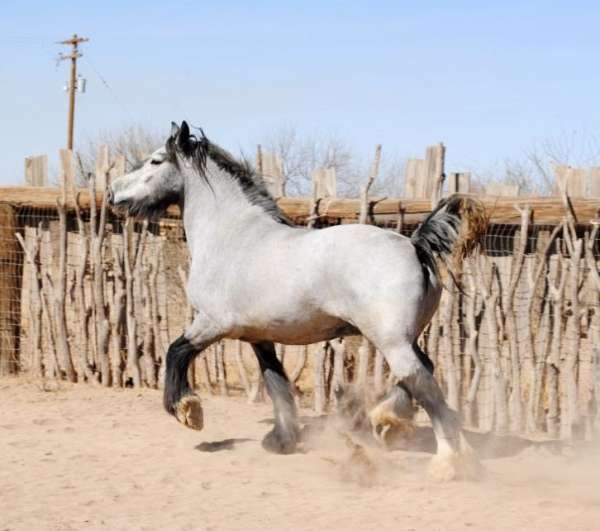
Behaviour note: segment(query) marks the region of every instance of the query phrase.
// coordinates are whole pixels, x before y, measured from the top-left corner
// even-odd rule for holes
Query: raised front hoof
[[[475,481],[481,479],[483,472],[483,468],[477,457],[472,449],[468,448],[460,451],[446,454],[435,455],[430,462],[428,470],[428,474],[429,478],[437,482],[462,481]]]
[[[197,395],[186,395],[180,399],[175,408],[175,415],[179,422],[189,428],[196,430],[202,430],[203,426],[203,411],[200,399]]]
[[[276,427],[269,432],[264,436],[262,443],[263,448],[271,453],[280,454],[291,454],[296,451],[298,443],[298,435],[297,431],[293,433]]]

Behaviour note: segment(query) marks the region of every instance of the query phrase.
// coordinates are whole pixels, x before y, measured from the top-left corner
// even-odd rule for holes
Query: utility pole
[[[58,61],[71,59],[71,65],[70,82],[68,87],[69,95],[68,125],[67,140],[67,149],[72,151],[73,147],[74,124],[75,102],[75,92],[77,88],[77,59],[83,55],[79,52],[78,46],[80,43],[89,41],[89,38],[80,37],[75,33],[71,38],[60,42],[57,44],[70,45],[72,49],[70,54],[65,54],[61,53],[58,58]]]

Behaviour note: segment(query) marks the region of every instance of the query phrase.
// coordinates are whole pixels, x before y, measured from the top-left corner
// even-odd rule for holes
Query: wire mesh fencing
[[[600,387],[599,367],[600,324],[597,226],[578,226],[570,219],[556,225],[533,225],[524,210],[521,225],[490,225],[479,254],[451,262],[441,275],[445,286],[439,308],[419,341],[435,365],[435,371],[451,407],[461,412],[467,425],[482,430],[565,438],[592,436]],[[115,216],[103,206],[84,207],[76,202],[75,208],[0,205],[0,374],[21,373],[47,379],[59,379],[121,387],[160,387],[167,347],[194,318],[184,292],[189,262],[180,218],[168,217],[149,223]],[[356,382],[382,393],[393,381],[382,353],[375,351],[358,337],[307,346],[277,346],[279,354],[305,403],[320,411],[335,403],[337,385]],[[264,393],[254,357],[249,346],[236,341],[223,341],[211,347],[206,355],[198,357],[188,375],[194,385],[220,394],[245,394],[252,400],[260,400]],[[416,226],[389,219],[375,221],[383,227],[409,236]],[[341,221],[324,217],[315,224],[318,229]]]

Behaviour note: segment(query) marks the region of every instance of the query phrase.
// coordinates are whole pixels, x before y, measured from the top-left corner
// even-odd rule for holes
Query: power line
[[[23,43],[25,42],[39,44],[45,46],[49,46],[51,41],[54,39],[50,36],[48,36],[37,34],[33,35],[19,34],[10,34],[4,33],[0,35],[0,42],[16,42]]]
[[[92,63],[89,58],[89,53],[83,60],[87,66],[89,66],[112,97],[114,102],[119,106],[124,113],[128,115],[129,119],[133,124],[134,120],[133,116],[127,107],[120,99],[117,95],[115,91],[110,85],[106,79]]]

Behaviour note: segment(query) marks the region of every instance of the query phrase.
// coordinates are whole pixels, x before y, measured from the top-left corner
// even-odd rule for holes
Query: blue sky
[[[600,131],[599,2],[379,2],[285,2],[115,1],[91,2],[2,0],[0,23],[0,111],[3,151],[0,161],[0,184],[23,182],[23,158],[29,154],[48,153],[53,161],[57,149],[65,145],[67,96],[62,90],[68,75],[67,62],[56,66],[55,56],[66,49],[54,43],[76,32],[92,39],[83,46],[82,75],[88,79],[88,92],[77,99],[76,144],[103,131],[119,129],[136,122],[167,134],[170,121],[185,119],[204,128],[209,136],[230,150],[252,152],[257,141],[282,124],[295,124],[301,132],[332,133],[348,141],[360,154],[371,154],[374,145],[381,142],[385,153],[420,157],[428,143],[446,142],[448,171],[491,168],[507,157],[518,158],[535,142],[573,130]],[[108,82],[111,91],[103,85],[96,72]]]

